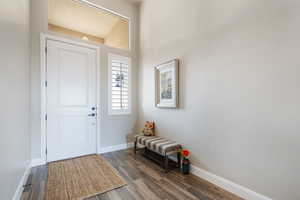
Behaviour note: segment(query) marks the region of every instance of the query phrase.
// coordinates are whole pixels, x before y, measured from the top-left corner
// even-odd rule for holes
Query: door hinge
[[[45,116],[45,120],[47,120],[47,113]]]
[[[45,87],[49,86],[48,85],[48,82],[46,80],[45,82]]]
[[[47,47],[45,47],[45,51],[47,54]]]
[[[46,152],[45,152],[47,156],[47,147],[46,149]]]

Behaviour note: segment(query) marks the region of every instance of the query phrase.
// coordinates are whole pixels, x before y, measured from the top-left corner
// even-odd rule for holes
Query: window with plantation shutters
[[[109,54],[109,60],[108,58],[109,64],[109,114],[113,115],[114,114],[130,114],[131,109],[130,108],[130,80],[130,73],[131,65],[130,67],[131,62],[129,57],[122,56],[113,54]]]

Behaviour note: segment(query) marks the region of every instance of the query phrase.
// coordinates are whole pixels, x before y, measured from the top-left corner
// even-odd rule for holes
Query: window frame
[[[108,53],[108,115],[130,115],[131,113],[131,98],[132,100],[131,93],[131,85],[132,81],[131,74],[131,57],[126,56],[118,54],[112,53]],[[128,64],[128,108],[126,109],[120,109],[116,110],[112,109],[112,61],[115,60],[120,60],[120,61],[125,63]]]

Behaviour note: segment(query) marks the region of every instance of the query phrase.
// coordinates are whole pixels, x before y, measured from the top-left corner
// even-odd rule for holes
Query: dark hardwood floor
[[[122,151],[107,153],[102,155],[111,165],[115,167],[128,183],[128,185],[112,191],[88,199],[91,200],[197,200],[242,200],[242,199],[212,184],[193,175],[183,175],[178,172],[178,170],[173,170],[168,173],[164,173],[164,170],[158,165],[149,160],[140,154],[134,155],[132,149]],[[22,200],[44,200],[44,195],[45,187],[47,180],[47,166],[45,165],[33,168],[27,182],[22,195]]]

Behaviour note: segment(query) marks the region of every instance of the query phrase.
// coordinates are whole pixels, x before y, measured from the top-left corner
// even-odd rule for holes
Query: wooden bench
[[[168,172],[169,168],[169,156],[178,154],[177,155],[177,167],[180,168],[181,164],[181,155],[179,151],[182,147],[179,143],[171,141],[167,139],[156,136],[151,136],[137,135],[135,138],[134,148],[134,152],[136,155],[136,151],[140,149],[150,150],[151,151],[159,154],[163,156],[164,162],[164,166],[165,172]]]

